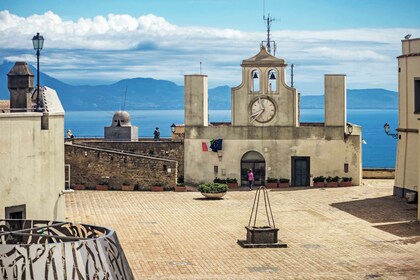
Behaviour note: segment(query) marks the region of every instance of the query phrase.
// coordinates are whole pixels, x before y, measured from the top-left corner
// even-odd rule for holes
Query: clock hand
[[[252,113],[250,117],[252,117],[257,115],[261,113],[262,113],[263,110],[259,110],[259,111],[253,113],[253,115]]]
[[[263,111],[265,109],[261,101],[260,97],[258,97],[260,107]]]
[[[251,123],[257,119],[263,112],[265,110],[261,110],[255,113],[257,115],[253,118],[252,119]]]

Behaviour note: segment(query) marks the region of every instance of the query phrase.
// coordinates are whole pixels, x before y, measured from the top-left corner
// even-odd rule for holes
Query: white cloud
[[[177,26],[158,16],[151,14],[138,17],[113,14],[91,18],[81,18],[76,21],[66,21],[52,12],[26,17],[19,17],[5,10],[0,12],[0,48],[6,52],[0,59],[15,60],[23,60],[34,63],[35,57],[31,42],[32,36],[39,32],[44,36],[45,40],[41,63],[42,70],[59,79],[84,82],[93,79],[111,82],[126,78],[143,76],[169,80],[182,84],[184,74],[199,72],[199,63],[203,61],[203,71],[208,74],[211,86],[227,84],[234,86],[240,84],[241,74],[240,64],[242,60],[252,56],[257,52],[261,40],[265,39],[265,32],[255,33],[238,30],[191,26]],[[395,90],[397,86],[397,74],[394,67],[401,48],[400,41],[406,33],[420,34],[420,30],[392,29],[347,29],[343,30],[309,31],[301,30],[283,30],[273,32],[272,37],[277,41],[278,47],[276,55],[285,59],[289,64],[294,63],[296,73],[295,81],[303,93],[318,94],[323,93],[323,73],[347,73],[349,87],[382,87]]]

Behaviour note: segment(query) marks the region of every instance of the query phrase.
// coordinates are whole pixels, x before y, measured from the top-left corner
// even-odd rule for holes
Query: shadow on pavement
[[[382,230],[401,237],[420,236],[420,223],[416,221],[417,219],[417,204],[408,204],[405,199],[392,196],[386,196],[377,198],[358,200],[330,204],[331,206],[371,223],[380,223],[384,225],[373,226]]]

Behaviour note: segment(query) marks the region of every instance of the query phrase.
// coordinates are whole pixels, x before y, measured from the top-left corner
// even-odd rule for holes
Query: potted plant
[[[134,185],[131,185],[128,181],[124,181],[121,188],[122,191],[133,191],[134,189]]]
[[[265,187],[270,189],[273,188],[277,188],[277,184],[278,182],[277,178],[274,178],[268,177],[265,185],[267,186]]]
[[[313,187],[324,187],[325,185],[325,177],[323,176],[318,176],[313,178]]]
[[[152,184],[151,187],[151,191],[154,192],[160,192],[164,191],[164,184],[161,182],[156,182]]]
[[[185,176],[181,175],[177,178],[177,183],[175,187],[175,192],[185,192],[186,190],[186,186],[184,184],[184,177]]]
[[[226,193],[228,189],[228,188],[227,184],[216,183],[212,182],[214,183],[204,183],[199,185],[197,189],[201,194],[207,198],[219,198],[223,197]]]
[[[238,183],[236,178],[228,178],[227,177],[226,182],[229,188],[236,188],[238,187]]]
[[[80,182],[76,181],[76,183],[72,184],[71,187],[73,190],[85,190],[86,186],[85,187],[85,182]]]
[[[326,178],[326,186],[329,187],[338,187],[338,182],[340,178],[340,177],[337,176],[333,177],[330,176]]]
[[[291,186],[289,184],[290,180],[286,178],[279,178],[278,182],[279,180],[278,187],[281,188],[287,187]]]
[[[109,182],[105,181],[101,181],[103,182],[99,182],[95,187],[96,190],[108,190],[109,188]]]
[[[217,177],[212,181],[215,183],[223,184],[227,184],[227,183],[226,179],[222,179]]]
[[[352,177],[342,177],[342,179],[339,183],[339,185],[344,187],[348,186],[352,186]]]

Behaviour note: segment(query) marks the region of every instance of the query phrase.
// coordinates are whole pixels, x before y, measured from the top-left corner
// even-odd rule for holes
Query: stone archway
[[[254,174],[255,182],[255,186],[257,186],[264,185],[265,181],[266,168],[265,164],[265,160],[263,156],[259,153],[255,151],[249,151],[242,156],[241,163],[241,184],[242,186],[246,186],[248,185],[247,176],[247,170],[252,169]]]

